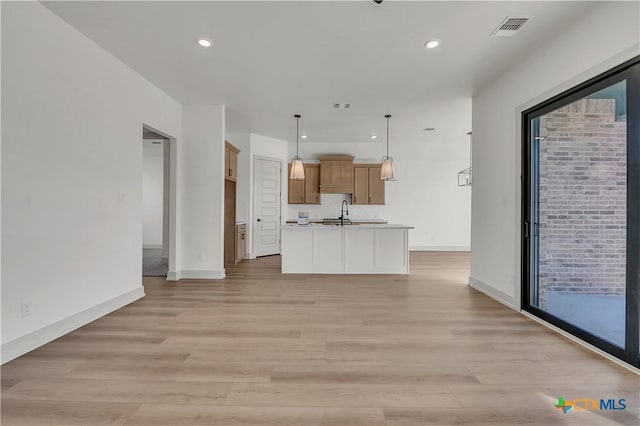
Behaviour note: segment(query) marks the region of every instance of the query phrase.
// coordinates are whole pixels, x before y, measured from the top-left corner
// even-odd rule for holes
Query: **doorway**
[[[640,366],[640,320],[638,314],[640,299],[640,159],[640,57],[614,69],[523,113],[523,309],[593,345],[635,366]]]
[[[253,252],[256,257],[269,255],[280,254],[281,208],[281,180],[282,164],[281,160],[254,156],[254,170],[253,183],[254,193],[253,218],[254,222],[253,231]]]
[[[143,236],[142,276],[166,277],[169,270],[169,264],[170,240],[169,236],[170,200],[170,139],[148,128],[143,127]]]

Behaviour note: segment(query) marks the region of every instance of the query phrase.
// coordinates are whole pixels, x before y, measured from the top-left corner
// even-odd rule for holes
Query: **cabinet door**
[[[369,169],[366,167],[354,167],[354,183],[353,204],[368,204],[369,196]]]
[[[230,171],[229,173],[230,167],[230,151],[229,149],[225,147],[225,169],[224,176],[226,177],[230,177]]]
[[[236,244],[236,255],[235,262],[237,263],[244,258],[245,253],[246,249],[246,231],[242,230],[238,232]]]
[[[305,165],[305,179],[304,183],[305,187],[305,191],[304,200],[305,204],[320,204],[320,191],[319,187],[320,183],[319,181],[320,177],[320,169],[319,165]]]
[[[288,204],[304,204],[305,200],[304,198],[305,188],[305,181],[303,180],[300,181],[288,179]],[[289,162],[288,169],[288,176],[290,176],[291,169],[291,165]]]
[[[321,183],[320,188],[322,193],[353,193],[353,156],[331,156],[320,158],[320,176]]]
[[[229,167],[228,165],[229,173],[229,177],[234,180],[237,180],[237,159],[238,153],[232,150],[229,150]]]
[[[385,204],[385,180],[380,180],[380,167],[371,167],[368,169],[369,199],[369,204]]]

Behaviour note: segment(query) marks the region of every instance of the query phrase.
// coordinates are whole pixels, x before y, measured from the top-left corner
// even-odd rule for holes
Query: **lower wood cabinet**
[[[354,164],[354,187],[352,204],[364,204],[385,205],[385,181],[379,178],[381,166],[378,164]]]
[[[235,260],[236,264],[243,260],[245,256],[246,250],[246,224],[236,224],[236,229]]]

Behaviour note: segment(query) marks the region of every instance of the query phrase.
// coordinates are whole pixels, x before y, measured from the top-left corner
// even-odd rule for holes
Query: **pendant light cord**
[[[385,115],[385,117],[387,120],[387,130],[386,134],[387,150],[387,159],[389,156],[389,120],[391,116],[392,115]]]
[[[301,116],[298,114],[295,115],[296,121],[296,158],[299,158],[299,120]]]

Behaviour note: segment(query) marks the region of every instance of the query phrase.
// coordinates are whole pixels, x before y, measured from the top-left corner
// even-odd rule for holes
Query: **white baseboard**
[[[181,270],[179,271],[172,271],[168,272],[167,277],[167,281],[178,281],[182,279],[209,279],[216,280],[225,278],[225,270]]]
[[[104,302],[51,324],[1,345],[0,353],[1,363],[3,364],[29,352],[64,335],[101,317],[133,302],[145,296],[144,288],[142,286],[115,297]]]
[[[143,248],[146,249],[161,249],[163,248],[163,244],[162,243],[156,244],[148,243],[150,244],[143,244]]]
[[[468,286],[483,293],[488,296],[505,305],[519,312],[520,310],[520,303],[516,299],[516,298],[505,293],[490,286],[483,282],[472,277],[469,277]]]
[[[465,252],[470,251],[470,246],[409,246],[409,251],[438,251]]]

